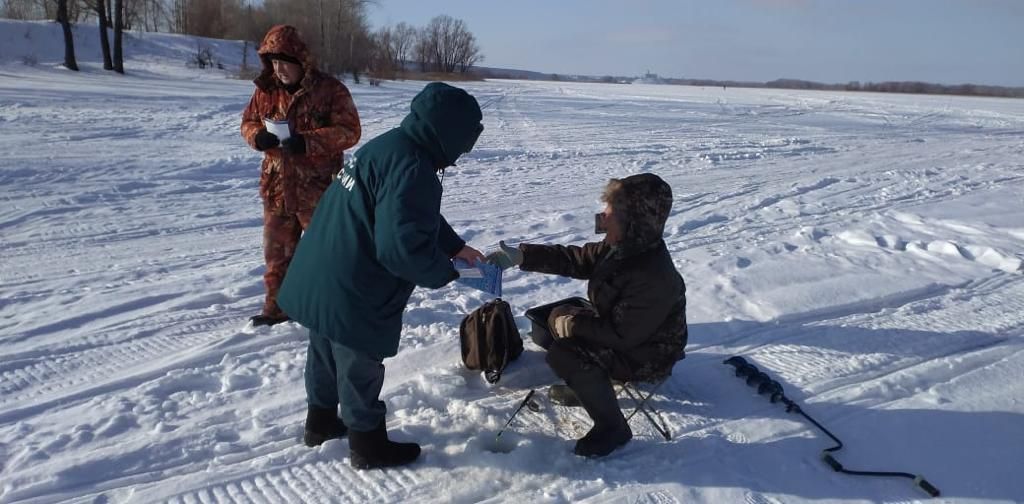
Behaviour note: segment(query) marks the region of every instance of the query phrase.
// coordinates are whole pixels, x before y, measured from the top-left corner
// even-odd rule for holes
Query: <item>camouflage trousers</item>
[[[275,213],[264,206],[264,223],[263,244],[266,269],[264,276],[264,281],[266,289],[266,297],[262,312],[265,317],[280,318],[286,316],[277,305],[277,295],[300,238],[303,230],[309,225],[312,215],[312,211],[289,214]]]

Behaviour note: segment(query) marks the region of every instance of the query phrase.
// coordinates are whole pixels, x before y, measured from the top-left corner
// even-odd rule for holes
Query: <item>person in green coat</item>
[[[308,228],[300,241],[279,293],[278,303],[287,315],[310,330],[305,377],[308,409],[303,442],[313,447],[329,439],[349,435],[350,463],[360,469],[408,464],[417,458],[421,448],[416,444],[389,441],[385,424],[385,405],[379,398],[384,378],[383,359],[397,354],[404,309],[415,286],[437,290],[459,277],[451,261],[457,256],[473,263],[485,260],[482,254],[462,241],[440,212],[442,186],[437,174],[472,149],[483,129],[481,111],[477,100],[465,90],[434,81],[412,99],[411,110],[398,127],[376,137],[355,152],[318,203]]]

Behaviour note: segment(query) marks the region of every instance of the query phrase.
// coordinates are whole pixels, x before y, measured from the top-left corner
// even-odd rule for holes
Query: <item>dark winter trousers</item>
[[[303,230],[308,226],[313,212],[300,212],[289,214],[276,213],[264,205],[264,255],[266,266],[264,281],[266,288],[266,296],[262,314],[274,318],[280,318],[284,316],[277,304],[277,294],[287,270]]]
[[[312,330],[309,333],[309,342],[305,372],[305,382],[308,404],[314,407],[334,410],[340,404],[340,417],[350,429],[363,432],[372,431],[383,423],[387,407],[379,398],[383,383],[385,369],[380,358],[338,344]]]
[[[588,345],[570,340],[559,339],[554,341],[547,351],[546,360],[549,366],[558,377],[568,382],[581,371],[588,371],[595,367],[604,371],[604,382],[610,378],[620,381],[629,381],[632,374],[627,363],[611,349],[605,348],[594,348]],[[589,377],[594,373],[587,373]]]

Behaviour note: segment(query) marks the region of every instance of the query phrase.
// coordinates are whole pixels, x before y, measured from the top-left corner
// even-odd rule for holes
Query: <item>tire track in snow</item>
[[[747,208],[745,212],[750,212],[760,210],[777,203],[788,198],[793,198],[826,188],[841,181],[838,177],[826,177],[809,185],[803,186],[799,186],[788,192],[783,194],[766,197],[758,203]]]
[[[0,388],[3,392],[0,404],[6,411],[0,414],[0,422],[18,418],[27,412],[80,397],[89,397],[111,385],[128,380],[137,375],[159,373],[177,359],[202,352],[213,344],[225,341],[238,332],[238,321],[217,314],[200,320],[196,323],[174,328],[167,332],[158,331],[151,336],[79,351],[54,358],[41,357],[23,367],[5,371],[0,376]],[[154,367],[154,362],[161,362],[160,366]]]
[[[770,343],[758,344],[733,349],[732,353],[750,358],[770,373],[801,390],[808,397],[822,397],[850,387],[859,388],[868,384],[884,381],[920,366],[927,366],[950,359],[971,356],[972,364],[953,366],[945,372],[937,368],[925,374],[951,379],[997,361],[1002,350],[995,350],[1008,344],[1007,336],[1020,334],[1024,325],[1024,280],[1017,275],[997,274],[992,277],[943,291],[940,296],[926,296],[886,309],[803,322],[794,327],[789,323],[771,330]],[[976,321],[989,320],[988,327],[980,327],[964,321]],[[851,341],[857,348],[844,348],[843,343]]]
[[[691,342],[688,346],[687,353],[704,351],[715,348],[733,347],[750,338],[766,339],[779,342],[773,335],[793,331],[793,327],[799,327],[818,322],[829,321],[859,314],[869,314],[943,296],[951,290],[971,286],[971,281],[957,286],[932,285],[880,298],[866,300],[846,305],[834,306],[818,310],[781,316],[771,321],[770,329],[766,329],[760,324],[738,331],[727,338],[719,338],[712,341],[704,342],[691,337]],[[741,344],[734,352],[748,352],[763,344],[757,343],[744,348]]]
[[[258,502],[387,502],[409,498],[412,490],[423,484],[422,469],[418,472],[407,468],[396,468],[374,471],[359,471],[338,460],[295,464],[282,468],[244,475],[230,480],[218,482],[169,497],[165,501],[174,503],[213,502],[220,504]]]

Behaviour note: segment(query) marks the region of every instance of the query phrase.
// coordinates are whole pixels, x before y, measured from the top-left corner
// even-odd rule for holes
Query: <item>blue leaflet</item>
[[[454,266],[460,275],[456,282],[481,291],[488,293],[497,297],[501,297],[502,285],[502,270],[497,266],[492,264],[480,262],[475,266],[471,266],[466,260],[456,257],[453,261]]]

